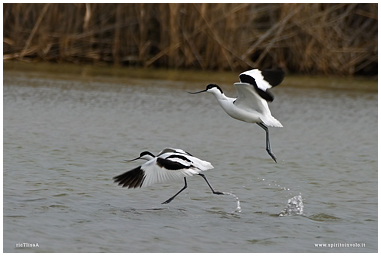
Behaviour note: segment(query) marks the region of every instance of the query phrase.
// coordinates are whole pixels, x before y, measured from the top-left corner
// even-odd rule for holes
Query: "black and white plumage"
[[[156,156],[147,151],[142,152],[139,157],[132,160],[142,159],[147,160],[147,162],[127,172],[113,178],[115,182],[116,182],[123,187],[134,188],[141,188],[149,186],[156,183],[161,183],[184,178],[185,186],[175,195],[163,203],[164,204],[171,202],[177,195],[187,188],[186,178],[195,175],[200,175],[207,183],[214,194],[222,194],[224,193],[214,191],[205,176],[201,172],[214,168],[209,162],[196,158],[184,150],[171,148],[167,148],[163,150]]]
[[[233,118],[249,123],[256,123],[266,131],[266,149],[268,153],[276,163],[276,156],[271,152],[268,127],[282,127],[281,123],[271,115],[271,112],[268,106],[268,101],[272,102],[274,100],[274,96],[268,91],[273,87],[278,85],[283,81],[285,74],[283,71],[277,70],[266,70],[262,71],[257,69],[253,69],[239,74],[240,82],[234,84],[238,94],[237,98],[226,97],[221,88],[215,84],[211,84],[207,85],[206,89],[198,92],[194,92],[190,94],[195,94],[203,92],[209,92],[214,94],[219,103],[226,113]]]

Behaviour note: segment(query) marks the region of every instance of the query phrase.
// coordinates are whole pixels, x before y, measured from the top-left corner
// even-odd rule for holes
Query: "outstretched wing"
[[[266,70],[262,71],[257,69],[253,69],[242,73],[239,76],[241,83],[248,83],[252,85],[257,93],[261,97],[267,101],[273,101],[274,97],[268,90],[275,86],[279,85],[283,81],[285,74],[282,70]]]
[[[233,85],[237,88],[238,96],[234,103],[237,107],[250,112],[256,111],[259,116],[261,120],[266,126],[275,127],[282,127],[282,124],[276,119],[272,116],[267,101],[260,96],[251,84],[245,83],[236,83]]]
[[[133,188],[142,187],[146,187],[156,183],[160,183],[180,179],[184,177],[192,176],[213,167],[210,163],[188,155],[177,153],[167,152],[159,156],[132,170],[118,176],[114,177],[115,182],[124,187]]]
[[[113,178],[115,182],[119,185],[123,187],[134,188],[142,187],[143,182],[145,178],[145,173],[143,169],[142,170],[141,166],[134,168],[134,169],[117,176]]]
[[[234,85],[237,90],[238,94],[237,98],[233,104],[240,108],[246,110],[250,112],[255,111],[259,113],[265,113],[268,111],[270,111],[267,102],[263,98],[259,96],[257,92],[254,88],[253,85],[246,83],[234,83]]]

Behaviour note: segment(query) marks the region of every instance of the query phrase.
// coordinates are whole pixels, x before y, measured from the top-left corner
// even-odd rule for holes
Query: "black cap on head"
[[[149,156],[155,157],[151,152],[147,151],[144,151],[140,153],[140,157],[142,157],[146,155],[151,155]]]
[[[224,92],[222,90],[218,85],[214,84],[208,84],[206,88],[206,90],[213,89],[211,88],[216,88],[222,93]]]
[[[221,93],[222,95],[223,91],[222,90],[218,85],[214,84],[208,84],[206,87],[206,89],[201,91],[195,92],[189,92],[187,93],[193,94],[197,94],[201,93],[206,92],[211,89],[213,88],[217,88]]]

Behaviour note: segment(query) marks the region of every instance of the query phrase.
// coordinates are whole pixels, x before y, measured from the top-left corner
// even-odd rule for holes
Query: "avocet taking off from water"
[[[268,127],[283,127],[281,123],[271,115],[267,102],[268,101],[273,102],[274,97],[268,90],[275,86],[280,84],[284,80],[285,72],[278,70],[266,70],[262,71],[257,69],[253,69],[239,74],[240,82],[234,84],[238,93],[238,98],[232,98],[226,97],[221,88],[215,84],[211,84],[207,85],[206,89],[198,92],[189,92],[192,94],[207,92],[213,93],[221,106],[227,114],[236,119],[249,123],[256,123],[266,131],[266,149],[268,153],[276,163],[276,157],[271,151]]]
[[[201,172],[214,168],[210,163],[197,158],[185,151],[180,149],[167,148],[163,150],[156,156],[147,151],[142,152],[139,157],[132,160],[143,159],[148,161],[140,166],[127,172],[113,178],[115,182],[124,187],[133,188],[146,187],[156,183],[160,183],[177,179],[184,178],[185,185],[181,190],[172,197],[162,203],[164,204],[168,204],[180,193],[187,188],[187,184],[186,177],[196,175],[200,175],[206,182],[214,194],[222,195],[225,193],[214,191],[207,179]]]

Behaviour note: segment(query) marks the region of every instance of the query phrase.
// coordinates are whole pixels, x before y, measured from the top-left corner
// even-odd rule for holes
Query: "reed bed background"
[[[281,68],[286,71],[296,73],[352,75],[356,74],[367,75],[377,75],[378,57],[378,4],[358,4],[354,3],[328,4],[278,4],[228,3],[141,3],[119,4],[50,4],[8,3],[3,5],[3,60],[15,60],[87,63],[108,63],[112,64],[145,67],[190,68],[206,70],[225,70],[240,71],[250,68]]]

